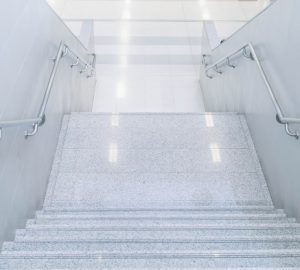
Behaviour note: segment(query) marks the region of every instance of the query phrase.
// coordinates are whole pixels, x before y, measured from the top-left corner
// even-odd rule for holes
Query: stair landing
[[[45,203],[45,208],[74,208],[78,209],[105,208],[170,208],[210,206],[219,207],[228,207],[244,205],[272,206],[267,186],[259,164],[244,116],[236,114],[155,114],[108,114],[74,113],[65,117],[55,158]]]

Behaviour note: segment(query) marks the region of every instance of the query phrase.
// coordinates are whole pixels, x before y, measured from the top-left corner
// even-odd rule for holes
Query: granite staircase
[[[102,114],[74,113],[64,119],[43,210],[37,212],[35,218],[27,221],[26,229],[18,230],[14,241],[4,243],[0,258],[0,269],[153,269],[300,269],[300,226],[295,219],[287,217],[283,210],[274,208],[244,117],[236,114]]]

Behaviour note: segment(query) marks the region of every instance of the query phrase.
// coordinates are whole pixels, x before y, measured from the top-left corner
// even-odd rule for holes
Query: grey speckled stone
[[[300,267],[300,226],[295,220],[287,217],[283,211],[274,209],[270,196],[244,116],[233,114],[126,114],[120,115],[79,113],[64,117],[63,124],[52,170],[43,211],[38,211],[36,218],[27,222],[26,229],[17,230],[15,242],[5,243],[0,258],[0,269],[83,269],[87,270],[100,269],[139,269],[144,270],[165,269],[229,269],[233,267],[237,270],[241,267],[248,270],[284,269]]]
[[[59,205],[70,202],[78,207],[82,207],[87,206],[93,203],[101,203],[102,208],[112,206],[117,207],[132,206],[130,207],[155,206],[154,202],[160,202],[160,206],[167,205],[171,202],[175,206],[180,199],[183,203],[194,202],[194,205],[206,201],[216,203],[227,201],[236,204],[240,201],[250,201],[263,202],[267,205],[270,201],[268,189],[260,184],[256,173],[224,173],[223,174],[215,173],[180,174],[176,173],[162,174],[141,173],[91,174],[60,174],[57,181],[53,198],[52,205]]]
[[[71,229],[71,228],[60,229],[56,228],[52,230],[48,229],[42,230],[26,230],[25,235],[16,234],[16,240],[20,241],[35,240],[75,240],[79,241],[81,240],[112,239],[160,239],[164,238],[175,239],[183,239],[181,238],[194,239],[205,237],[210,237],[225,236],[230,238],[233,236],[271,236],[275,235],[288,236],[292,236],[300,233],[300,228],[276,227],[267,227],[263,228],[258,226],[249,227],[217,226],[207,226],[195,227],[190,226],[183,228],[182,225],[180,229],[173,226],[157,228],[152,227],[146,228],[133,227],[125,229],[120,227],[112,228],[84,228],[83,226]]]
[[[70,128],[84,129],[93,127],[93,129],[106,129],[117,125],[112,125],[112,118],[117,117],[119,121],[117,127],[123,127],[127,129],[135,128],[150,129],[159,129],[167,127],[170,128],[179,128],[184,129],[206,127],[208,122],[210,126],[219,128],[231,126],[234,128],[241,128],[241,123],[239,119],[239,115],[234,113],[211,113],[207,114],[191,113],[123,113],[119,114],[103,113],[72,113],[70,118],[69,127]]]
[[[84,214],[76,213],[78,214],[52,215],[39,215],[37,219],[27,220],[27,228],[39,225],[43,226],[62,225],[70,224],[75,225],[83,224],[94,225],[112,225],[110,226],[119,225],[151,225],[192,224],[224,224],[237,223],[254,224],[271,223],[295,223],[296,219],[287,218],[285,214],[280,212],[276,213],[257,213],[255,214],[251,213],[235,214],[231,213],[221,214],[213,213],[191,214],[185,213],[183,216],[181,213],[177,214],[163,213],[156,212],[151,215],[131,215],[129,212],[128,215],[100,215],[97,213]]]
[[[67,253],[71,251],[87,251],[118,252],[146,252],[151,250],[162,251],[191,250],[195,251],[200,250],[237,250],[278,249],[300,249],[300,239],[297,241],[291,241],[291,239],[281,240],[277,236],[270,239],[263,237],[249,237],[249,240],[245,237],[236,238],[232,237],[233,239],[212,237],[195,240],[189,239],[174,239],[138,240],[140,239],[122,240],[123,239],[109,241],[105,240],[83,241],[44,241],[5,243],[2,252],[3,255],[12,254],[10,255],[19,254],[33,253],[40,252],[65,252]]]
[[[271,267],[271,269],[268,265],[267,267],[218,267],[201,267],[201,270],[246,270],[271,270],[269,269],[276,270],[300,270],[300,267]],[[158,266],[159,267],[153,267],[149,266],[143,267],[129,267],[123,266],[125,267],[119,266],[121,267],[112,267],[100,268],[107,270],[107,269],[116,270],[131,270],[135,269],[144,270],[156,270],[160,269],[169,270],[180,270],[184,269],[193,270],[199,270],[199,267],[190,267],[186,268],[178,267],[173,267],[165,266],[162,268]],[[68,270],[72,269],[81,270],[99,270],[99,267],[89,267],[89,268],[77,266],[75,267],[70,268],[66,267],[62,267],[58,268],[54,267],[49,268],[39,267],[35,267],[34,270],[43,270],[47,269],[56,270]],[[33,270],[33,268],[18,268],[14,267],[12,268],[4,268],[7,269],[13,270],[20,269],[29,269]],[[6,267],[8,267],[7,264]]]
[[[64,149],[62,155],[62,160],[60,168],[60,173],[101,173],[140,172],[164,173],[177,172],[184,172],[188,173],[197,172],[257,172],[248,149],[158,149],[119,149],[113,145],[112,149],[108,148],[104,151],[100,151],[96,149]],[[115,157],[115,161],[111,161]]]
[[[85,269],[99,267],[103,268],[124,267],[131,267],[135,268],[148,267],[155,267],[162,270],[166,267],[180,267],[184,268],[189,267],[223,267],[225,264],[228,267],[270,267],[274,266],[281,267],[290,267],[294,266],[299,267],[300,263],[299,257],[292,254],[292,252],[287,252],[280,250],[267,253],[264,251],[251,251],[243,250],[241,251],[227,251],[223,252],[219,251],[209,251],[200,253],[192,252],[160,253],[145,254],[141,253],[127,254],[122,254],[96,253],[92,255],[45,256],[27,257],[8,257],[0,261],[0,265],[1,269],[6,269],[9,267],[17,267],[22,265],[22,269],[32,269],[32,267],[37,267],[46,269],[57,268],[69,268],[76,269],[85,267]],[[295,254],[300,251],[295,250]]]
[[[31,224],[27,224],[26,228],[31,229],[41,228],[45,229],[59,227],[63,226],[67,228],[69,226],[65,224],[71,224],[74,226],[86,225],[93,226],[101,225],[102,226],[119,226],[117,225],[124,226],[142,226],[140,227],[147,226],[158,225],[163,226],[167,225],[170,226],[174,225],[175,226],[179,225],[181,226],[210,224],[237,224],[254,225],[267,224],[271,221],[261,220],[230,220],[226,219],[222,220],[214,220],[198,219],[194,220],[188,219],[182,219],[178,218],[178,219],[149,220],[139,220],[141,219],[133,220],[116,219],[114,220],[83,220],[69,219],[61,221],[50,222],[44,223]],[[277,220],[271,220],[275,224],[286,224],[288,220],[284,219]]]
[[[56,182],[57,177],[59,173],[59,170],[61,161],[62,151],[64,146],[66,134],[68,129],[68,125],[70,117],[69,115],[65,115],[63,119],[57,147],[55,154],[53,163],[50,175],[46,194],[44,202],[44,206],[50,205],[51,203],[52,197],[54,190]]]
[[[57,207],[41,211],[37,211],[36,215],[36,219],[32,219],[28,221],[35,221],[41,219],[55,219],[78,218],[78,220],[86,218],[96,219],[116,217],[130,219],[154,217],[163,217],[167,219],[175,217],[182,217],[183,219],[191,217],[205,217],[210,216],[213,220],[216,216],[217,219],[224,217],[224,219],[234,219],[236,218],[242,220],[247,217],[253,216],[262,217],[272,216],[281,218],[286,215],[282,209],[268,209],[268,206],[261,206],[261,209],[254,209],[250,208],[246,209],[242,209],[238,206],[234,206],[226,208],[213,208],[208,206],[198,209],[180,208],[169,209],[161,208],[163,209],[131,208],[116,208],[112,209],[108,208],[99,209],[93,208],[83,210],[79,208],[78,209],[72,208],[57,210]],[[287,220],[296,222],[294,218],[287,218]]]
[[[220,148],[247,148],[246,138],[243,133],[242,126],[237,115],[211,115],[189,114],[151,114],[147,115],[131,114],[112,115],[104,114],[102,115],[88,115],[84,116],[80,115],[77,117],[71,116],[69,127],[64,147],[71,148],[105,148],[113,141],[118,144],[120,148],[167,148],[179,148],[177,147],[196,148],[201,147],[208,148],[212,142],[218,144]]]
[[[161,207],[171,205],[177,207],[186,205],[215,204],[225,204],[240,205],[244,203],[267,205],[272,205],[267,187],[255,154],[249,145],[249,137],[245,131],[245,125],[241,116],[234,114],[123,114],[119,115],[87,113],[83,114],[72,114],[68,122],[68,130],[62,129],[65,138],[63,148],[58,151],[59,168],[54,170],[56,174],[51,178],[45,206],[74,207],[98,206],[103,207],[118,207],[122,205],[128,207],[141,206],[148,207],[153,206]]]
[[[53,215],[78,214],[93,214],[98,213],[100,216],[105,215],[117,214],[120,215],[139,215],[143,214],[150,215],[154,213],[162,213],[167,215],[177,213],[182,215],[186,213],[188,214],[195,213],[223,213],[231,213],[235,214],[250,213],[284,213],[284,209],[276,209],[271,205],[261,205],[257,203],[250,204],[235,205],[230,203],[224,202],[220,202],[220,204],[212,204],[208,203],[191,207],[188,203],[183,207],[162,207],[158,208],[154,207],[145,208],[141,207],[133,208],[127,208],[123,207],[119,208],[114,207],[114,208],[97,207],[97,206],[85,208],[75,207],[55,207],[51,206],[47,207],[42,210],[36,212],[37,216],[45,214]]]

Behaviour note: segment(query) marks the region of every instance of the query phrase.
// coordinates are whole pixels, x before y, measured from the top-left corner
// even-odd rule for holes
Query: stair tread
[[[81,230],[79,229],[88,230],[189,230],[212,229],[239,229],[237,228],[246,229],[262,229],[269,228],[267,229],[280,228],[300,228],[300,224],[296,223],[286,222],[288,223],[265,223],[249,224],[245,223],[237,224],[210,224],[184,225],[140,225],[142,226],[134,225],[130,225],[126,226],[126,225],[115,226],[107,225],[108,226],[103,225],[99,225],[79,224],[80,225],[68,224],[66,225],[60,224],[43,225],[39,224],[31,224],[31,227],[27,228],[26,230],[72,230]]]
[[[154,239],[148,238],[142,239],[138,238],[124,239],[120,238],[110,239],[93,239],[79,240],[73,239],[59,240],[55,240],[51,239],[47,240],[40,239],[34,240],[29,240],[21,241],[23,240],[18,240],[11,242],[4,242],[7,243],[34,243],[57,242],[78,242],[83,243],[88,242],[106,242],[104,243],[111,242],[128,243],[133,242],[137,242],[141,243],[148,242],[160,243],[175,242],[186,242],[193,243],[213,241],[218,241],[222,242],[223,241],[227,242],[242,241],[300,241],[300,234],[298,235],[279,235],[272,236],[274,235],[268,236],[233,236],[227,237],[215,236],[211,237],[203,236],[196,239],[184,238],[158,238]]]
[[[183,206],[179,207],[162,207],[164,206],[156,207],[103,207],[93,206],[83,207],[79,205],[69,206],[68,207],[64,206],[54,207],[49,206],[45,206],[43,210],[37,212],[40,213],[61,213],[66,212],[68,213],[73,212],[77,213],[78,212],[98,212],[100,213],[116,211],[119,212],[141,212],[146,211],[144,212],[155,211],[159,212],[172,211],[179,211],[183,212],[188,211],[250,211],[282,211],[282,209],[277,209],[272,205],[250,204],[238,205],[224,202],[217,204],[215,203],[207,205],[201,205],[190,207],[192,206],[186,207]]]
[[[110,257],[130,257],[139,256],[144,257],[159,256],[157,257],[172,256],[210,256],[215,257],[217,253],[217,257],[226,256],[238,256],[243,257],[254,256],[291,256],[300,257],[300,249],[281,249],[274,249],[272,250],[228,250],[206,250],[196,251],[192,250],[188,251],[187,250],[174,252],[165,252],[161,251],[155,252],[156,251],[146,252],[112,252],[90,251],[86,252],[82,251],[62,252],[63,251],[35,252],[16,252],[15,254],[3,255],[1,257],[20,257],[24,256],[28,257],[53,256],[63,257],[74,256],[81,256],[85,257],[94,256],[100,255]]]
[[[217,267],[211,268],[205,268],[201,267],[201,270],[272,270],[300,270],[300,267],[272,267],[271,269],[268,267],[234,267],[227,268],[229,267],[224,268],[220,267],[216,268]],[[140,267],[137,269],[142,270],[160,270],[163,268],[157,267],[150,267],[152,268],[146,267]],[[131,268],[127,268],[111,267],[110,270],[132,270],[135,268],[129,267]],[[46,268],[49,270],[68,270],[73,269],[75,268]],[[171,267],[165,267],[162,269],[167,270],[182,270],[182,268],[178,268],[174,267],[170,268]],[[81,268],[79,269],[90,270],[99,270],[99,268]],[[199,268],[190,268],[189,266],[188,270],[199,270]],[[21,268],[8,268],[6,269],[13,270],[18,270]],[[43,268],[34,268],[34,270],[46,270]]]

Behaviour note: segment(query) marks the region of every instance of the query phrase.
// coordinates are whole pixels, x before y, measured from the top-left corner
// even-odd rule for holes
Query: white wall
[[[84,20],[86,19],[105,20],[109,19],[120,20],[124,19],[147,20],[183,20],[187,19],[194,20],[249,20],[259,12],[265,6],[265,2],[269,2],[269,0],[249,1],[234,1],[230,0],[214,1],[161,1],[153,0],[141,1],[135,0],[131,1],[119,0],[103,0],[99,1],[91,0],[65,0],[66,2],[62,15],[63,19],[80,19]],[[65,1],[63,0],[48,0],[51,1]]]
[[[68,61],[64,58],[60,66],[46,112],[46,123],[40,129],[36,136],[25,140],[23,134],[24,128],[14,128],[3,130],[3,137],[0,141],[0,244],[5,239],[12,239],[16,228],[23,227],[27,218],[33,216],[36,209],[42,206],[48,178],[57,141],[63,114],[73,111],[87,111],[91,110],[94,91],[95,80],[87,78],[74,69],[70,69]],[[65,40],[71,48],[78,52],[83,58],[87,59],[87,53],[79,42],[45,2],[38,0],[11,0],[1,4],[0,15],[1,20],[0,27],[1,32],[0,55],[0,120],[7,120],[20,119],[37,116],[53,64],[50,58],[55,57],[61,39]]]
[[[284,207],[290,215],[300,217],[300,178],[300,141],[290,137],[285,133],[284,128],[275,121],[275,111],[270,98],[254,63],[244,59],[238,62],[238,67],[234,70],[228,70],[221,76],[216,76],[214,80],[207,79],[203,73],[201,80],[205,104],[208,111],[238,111],[246,114],[247,119],[268,183],[276,207]],[[256,49],[285,114],[291,117],[300,117],[300,99],[299,82],[300,38],[299,34],[300,24],[299,9],[300,11],[300,0],[278,0],[259,16],[245,26],[223,44],[213,51],[213,59],[217,60],[248,42],[252,42]],[[296,127],[300,130],[300,126]]]
[[[52,7],[53,10],[60,16],[62,16],[64,11],[64,9],[66,5],[68,0],[46,0],[48,3],[50,7]]]

